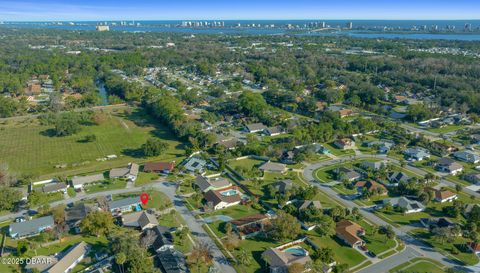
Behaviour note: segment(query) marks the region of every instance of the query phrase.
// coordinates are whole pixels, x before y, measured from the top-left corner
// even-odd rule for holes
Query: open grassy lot
[[[150,173],[140,172],[135,182],[135,186],[142,186],[153,182],[160,177],[159,176],[159,175],[155,173]]]
[[[11,170],[24,174],[31,174],[40,179],[63,175],[70,175],[104,170],[114,167],[124,165],[132,161],[141,162],[159,159],[164,160],[173,160],[184,155],[181,143],[164,127],[153,120],[140,109],[132,109],[131,111],[119,110],[105,111],[107,118],[101,125],[82,126],[81,131],[75,135],[63,137],[49,136],[48,131],[52,127],[40,125],[36,118],[18,122],[10,122],[6,124],[0,124],[0,161],[7,163]],[[156,158],[145,159],[140,157],[139,149],[146,140],[152,136],[156,136],[169,143],[169,148],[166,153]],[[113,154],[118,155],[117,159],[105,161],[97,161],[95,160]],[[82,141],[86,135],[96,135],[96,141],[90,142]],[[67,164],[66,168],[55,168],[55,166]]]
[[[333,144],[334,143],[323,143],[325,144],[321,144],[330,151],[333,155],[338,156],[354,155],[356,153],[352,150],[344,150],[336,148]]]

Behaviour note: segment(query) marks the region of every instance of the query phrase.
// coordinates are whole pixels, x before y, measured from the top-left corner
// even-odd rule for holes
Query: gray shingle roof
[[[52,216],[45,216],[28,221],[16,223],[11,224],[9,228],[9,234],[13,237],[22,237],[27,236],[34,235],[43,230],[47,228],[50,228],[54,226],[54,220]]]
[[[83,176],[76,176],[71,179],[72,184],[73,186],[77,185],[81,185],[91,183],[103,181],[105,180],[103,174],[93,174],[95,175]]]
[[[88,244],[82,241],[73,247],[69,249],[68,253],[59,260],[54,266],[49,269],[46,273],[61,273],[68,272],[69,267],[80,260],[81,260],[82,257],[85,257],[90,248]]]
[[[122,199],[121,199],[108,202],[108,206],[110,210],[113,210],[119,208],[128,206],[132,206],[137,205],[141,203],[140,197],[130,197]]]

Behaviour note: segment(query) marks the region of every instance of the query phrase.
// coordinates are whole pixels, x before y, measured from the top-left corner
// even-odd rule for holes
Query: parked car
[[[374,258],[376,257],[376,254],[370,251],[369,251],[366,253],[369,257]]]
[[[362,251],[368,251],[367,247],[365,245],[361,245],[360,248]]]
[[[13,220],[17,223],[24,222],[26,221],[26,218],[22,216],[15,218],[15,220]]]

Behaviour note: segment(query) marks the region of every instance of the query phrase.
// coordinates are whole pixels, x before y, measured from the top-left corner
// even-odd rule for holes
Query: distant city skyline
[[[191,0],[175,1],[156,1],[152,0],[142,1],[107,0],[101,1],[86,0],[82,1],[38,0],[40,1],[24,0],[14,0],[0,1],[0,21],[64,21],[131,20],[276,20],[291,20],[295,19],[330,20],[340,19],[353,20],[469,20],[480,19],[480,1],[468,0],[447,1],[439,0],[404,0],[400,1],[378,0],[345,0],[341,1],[303,0],[291,1],[255,0],[227,1],[215,0],[195,1]]]

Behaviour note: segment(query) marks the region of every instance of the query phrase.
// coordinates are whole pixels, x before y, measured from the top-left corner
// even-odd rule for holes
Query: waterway
[[[156,32],[169,33],[237,35],[299,35],[333,37],[338,36],[342,36],[362,38],[380,38],[393,39],[448,40],[471,41],[480,41],[480,31],[472,32],[464,32],[460,31],[448,33],[444,32],[438,33],[410,31],[400,31],[413,26],[423,26],[430,27],[434,25],[442,28],[448,25],[458,30],[462,30],[465,24],[471,24],[472,28],[476,30],[480,27],[480,20],[461,21],[459,20],[454,21],[442,20],[431,21],[419,20],[352,20],[353,26],[361,28],[349,30],[343,29],[339,31],[329,32],[309,32],[306,30],[290,30],[283,28],[234,27],[234,25],[239,24],[243,26],[247,24],[262,24],[262,26],[269,24],[273,24],[276,26],[283,26],[287,24],[302,25],[311,22],[318,22],[323,20],[268,20],[246,21],[238,21],[226,20],[224,28],[197,28],[177,27],[182,21],[138,21],[139,25],[132,26],[126,25],[122,26],[118,24],[114,26],[110,24],[111,31],[130,32]],[[74,22],[73,26],[70,22],[64,22],[62,25],[43,22],[13,22],[0,25],[0,27],[22,29],[58,29],[82,31],[95,31],[95,25],[99,22]],[[337,28],[343,28],[348,21],[346,20],[332,20],[326,21],[327,25]],[[390,27],[399,31],[391,31],[381,32],[382,27]]]
[[[108,99],[108,95],[103,82],[97,82],[96,87],[97,85],[97,91],[98,89],[101,100],[99,106],[104,106],[109,105]]]

